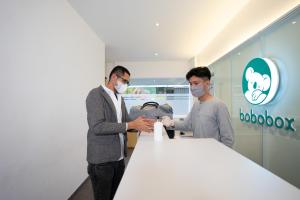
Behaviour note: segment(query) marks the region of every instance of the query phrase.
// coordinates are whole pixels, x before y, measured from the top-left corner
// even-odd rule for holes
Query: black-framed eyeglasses
[[[130,85],[130,84],[129,80],[126,79],[119,75],[116,76],[121,79],[122,79],[123,83],[128,84],[126,85]]]

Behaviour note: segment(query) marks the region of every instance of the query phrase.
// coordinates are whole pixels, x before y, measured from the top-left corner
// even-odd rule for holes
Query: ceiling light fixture
[[[158,56],[158,53],[154,53],[154,56]]]
[[[156,27],[159,27],[160,25],[157,21],[155,24]]]
[[[294,21],[293,20],[292,24],[296,24],[298,22]]]

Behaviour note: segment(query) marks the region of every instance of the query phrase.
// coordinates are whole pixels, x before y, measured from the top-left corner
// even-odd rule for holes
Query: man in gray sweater
[[[197,67],[192,69],[186,74],[186,78],[189,82],[192,95],[198,98],[194,104],[190,112],[184,120],[185,121],[175,121],[166,116],[163,117],[162,123],[167,127],[172,128],[176,130],[189,131],[193,131],[193,137],[200,138],[214,138],[227,146],[232,147],[233,143],[234,143],[233,130],[231,123],[230,116],[227,108],[225,104],[220,100],[209,93],[211,75],[210,70],[206,67]]]
[[[95,88],[90,91],[86,100],[87,116],[88,124],[89,126],[87,138],[87,150],[88,172],[92,183],[95,200],[112,200],[114,196],[123,175],[125,167],[124,158],[127,154],[127,129],[135,129],[139,131],[150,132],[153,130],[153,125],[154,121],[140,117],[133,121],[130,121],[125,105],[124,101],[121,95],[126,91],[130,76],[129,70],[122,66],[117,66],[111,71],[108,83]]]

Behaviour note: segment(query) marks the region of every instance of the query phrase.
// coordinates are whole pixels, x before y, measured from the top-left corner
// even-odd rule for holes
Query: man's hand
[[[144,118],[146,117],[139,117],[133,121],[129,122],[128,125],[128,129],[135,129],[142,132],[142,131],[145,132],[153,132],[154,124],[155,120]]]
[[[174,125],[174,120],[173,120],[168,116],[163,116],[162,118],[162,122],[164,126],[169,127],[175,126]]]

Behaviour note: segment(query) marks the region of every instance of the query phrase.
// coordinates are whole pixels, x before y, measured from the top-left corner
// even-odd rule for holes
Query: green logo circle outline
[[[250,61],[249,61],[244,70],[242,80],[242,88],[245,99],[250,103],[254,105],[260,105],[264,104],[264,101],[268,98],[272,85],[272,75],[269,64],[266,61],[266,59],[260,58],[255,58]],[[248,90],[248,82],[246,79],[246,72],[248,68],[249,68],[252,67],[254,71],[255,72],[261,74],[261,75],[266,74],[270,77],[271,84],[268,90],[262,92],[267,96],[261,101],[262,102],[256,103],[250,102],[246,96],[247,95],[245,95]],[[275,72],[278,74],[278,71]],[[276,93],[277,92],[275,92],[274,97]],[[269,102],[268,100],[267,104]],[[278,89],[277,87],[276,90]]]

